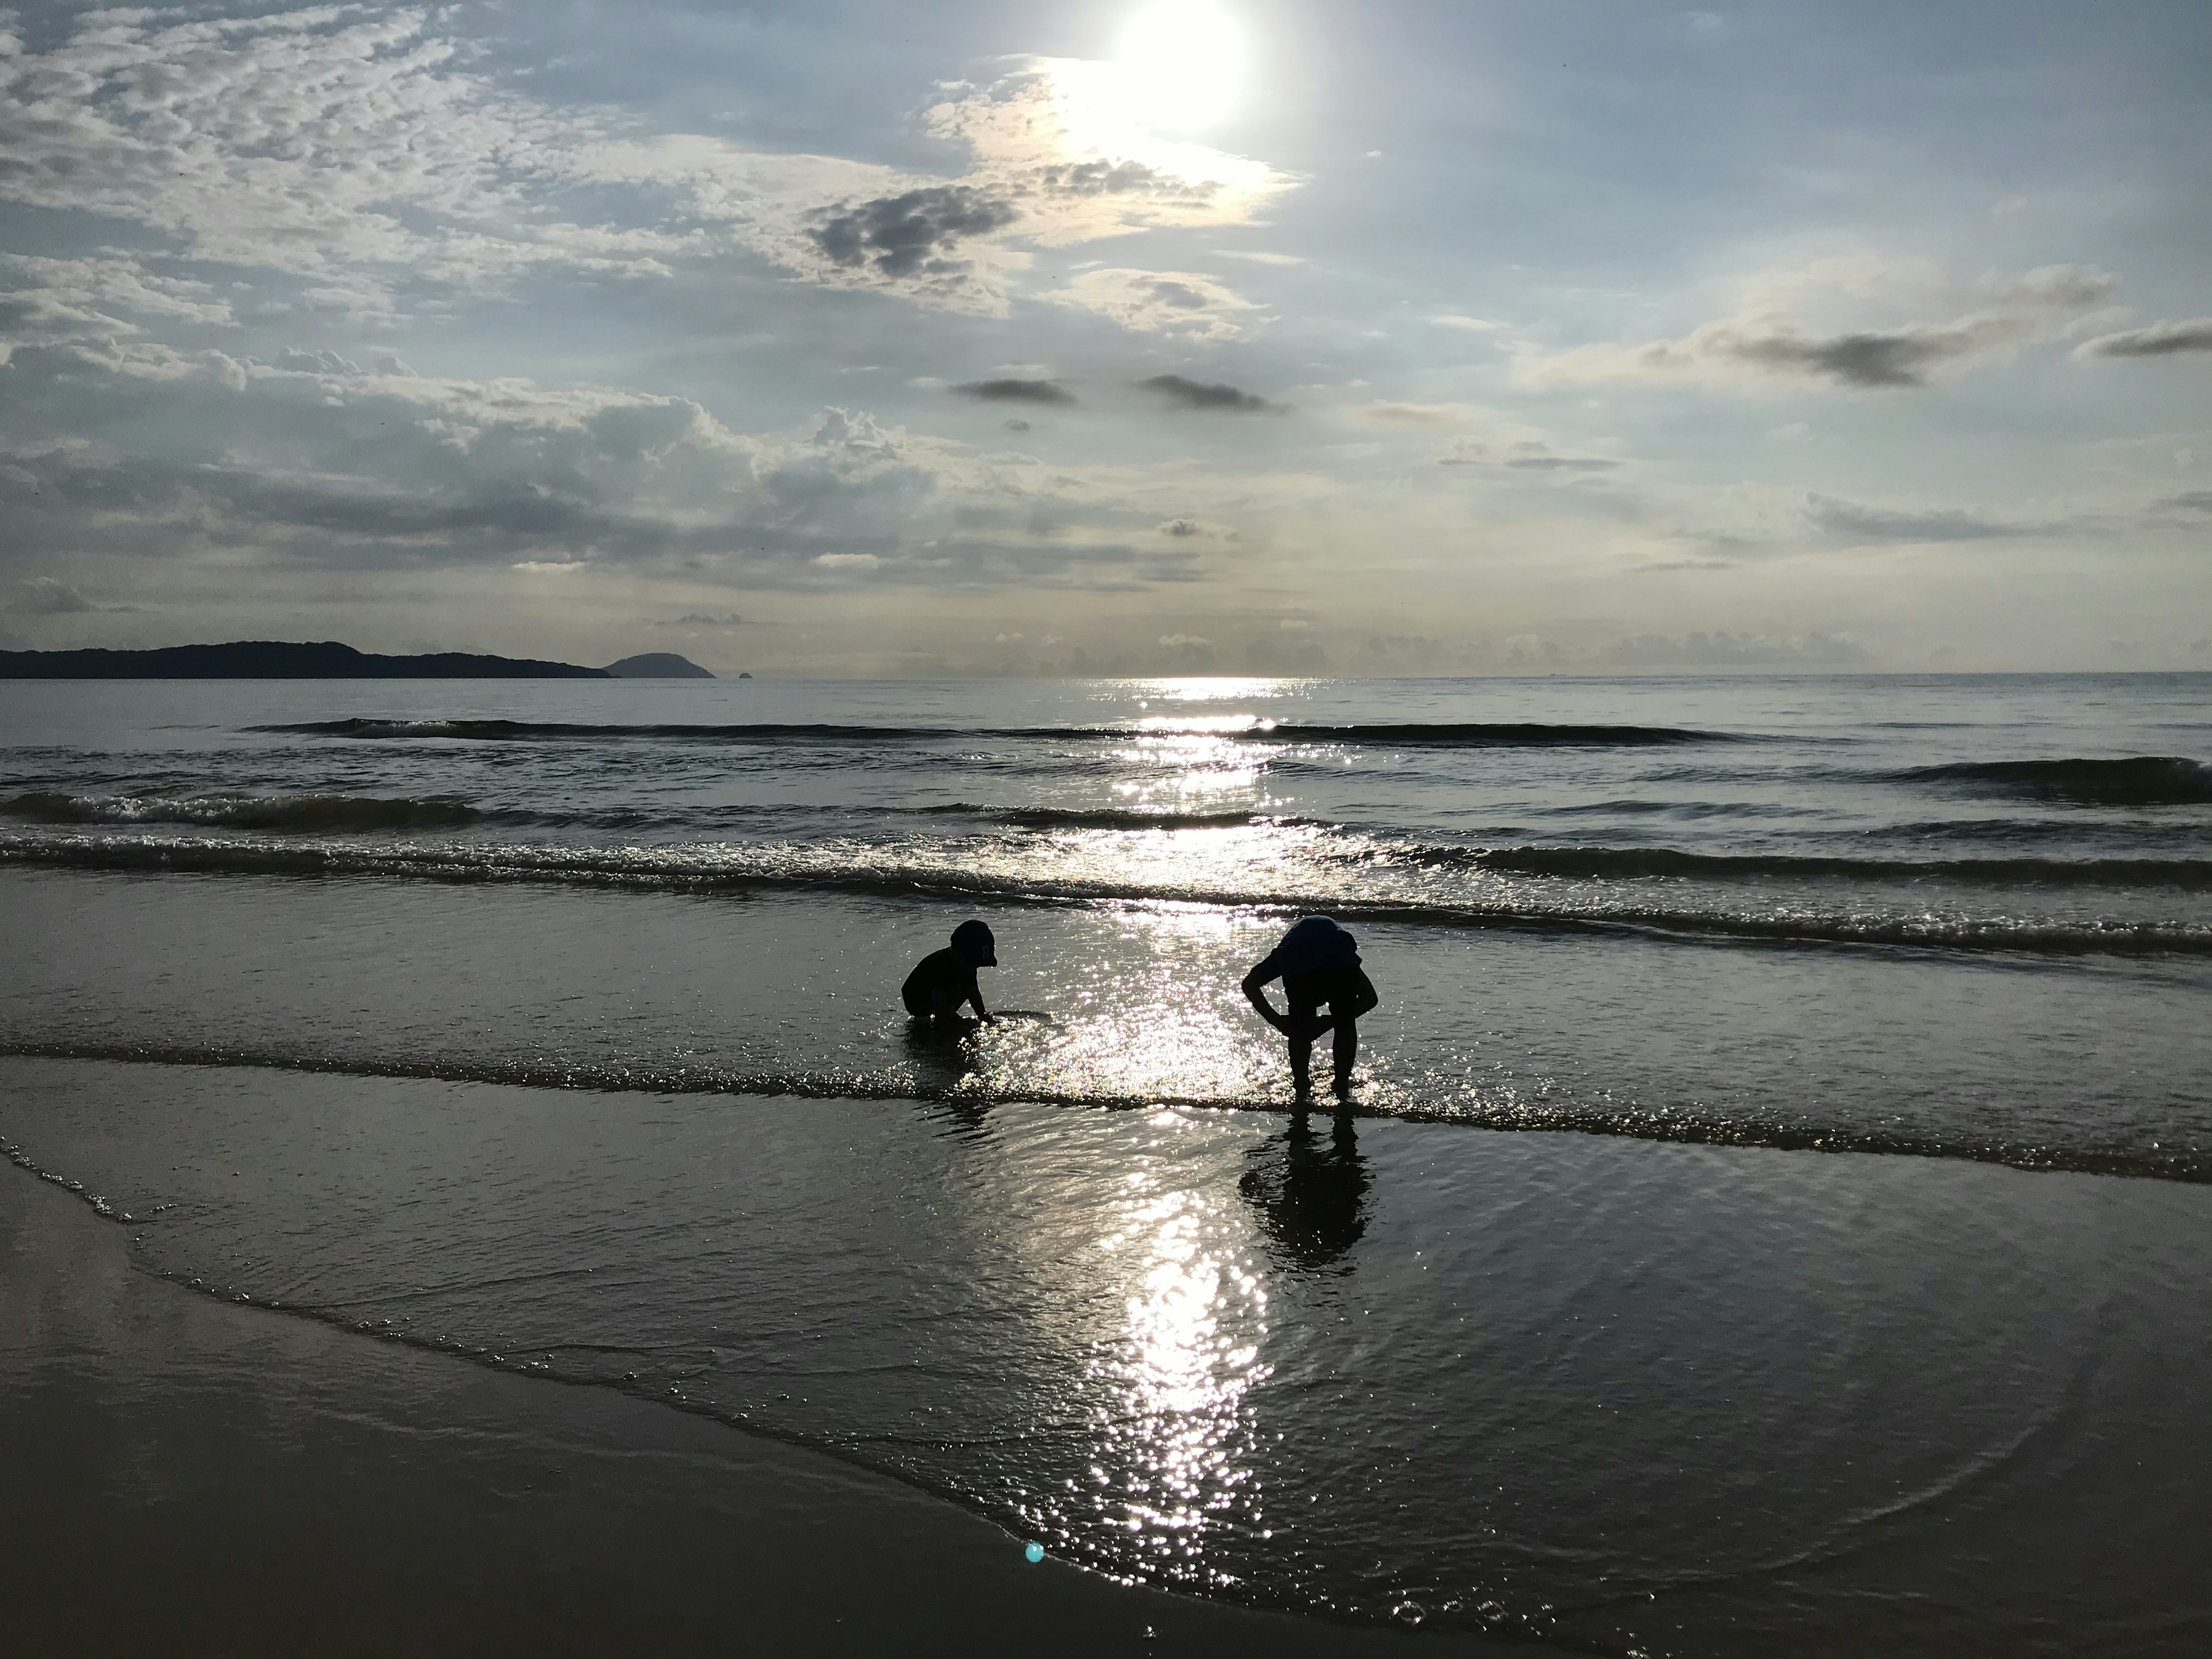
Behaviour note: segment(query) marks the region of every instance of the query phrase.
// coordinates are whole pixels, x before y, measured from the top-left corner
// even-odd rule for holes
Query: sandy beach
[[[514,1375],[263,1309],[228,1305],[132,1268],[125,1230],[53,1184],[0,1165],[0,1455],[9,1472],[0,1508],[0,1580],[10,1640],[22,1653],[299,1655],[643,1653],[1403,1655],[1506,1652],[1479,1638],[1359,1629],[1123,1587],[1048,1559],[1032,1567],[1008,1533],[890,1479],[638,1399]]]
[[[20,1163],[75,1171],[76,1192],[15,1167],[5,1176],[7,1569],[25,1622],[76,1651],[122,1651],[190,1631],[189,1651],[590,1650],[722,1650],[738,1630],[790,1651],[1144,1651],[1310,1652],[1480,1650],[1496,1645],[1430,1589],[1401,1591],[1405,1631],[1243,1608],[1243,1562],[1304,1575],[1310,1608],[1398,1528],[1422,1528],[1439,1557],[1549,1611],[1546,1644],[1577,1651],[1857,1654],[1875,1629],[1890,1653],[2189,1653],[2206,1626],[2194,1540],[2204,1525],[2206,1188],[1951,1163],[1646,1144],[1369,1120],[1358,1141],[1358,1212],[1336,1209],[1346,1165],[1285,1164],[1274,1114],[1000,1108],[975,1121],[918,1103],[655,1097],[234,1066],[0,1059],[2,1119]],[[1103,1557],[1073,1474],[1089,1463],[1191,1556]],[[1235,1243],[1228,1222],[1286,1255],[1265,1310],[1220,1291],[1203,1320],[1188,1286]],[[1132,1262],[1098,1255],[1099,1237],[1147,1212],[1165,1223]],[[1127,1558],[1174,1583],[1197,1565],[1206,1601],[1109,1582]],[[1032,1528],[1106,1571],[1022,1559]],[[945,1176],[982,1157],[1000,1171],[948,1206]],[[1244,1202],[1208,1222],[1206,1194]]]

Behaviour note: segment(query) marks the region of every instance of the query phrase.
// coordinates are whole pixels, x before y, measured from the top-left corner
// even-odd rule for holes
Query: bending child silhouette
[[[1256,1010],[1286,1036],[1294,1087],[1300,1098],[1310,1095],[1310,1050],[1317,1036],[1334,1028],[1334,1091],[1340,1098],[1348,1096],[1358,1049],[1357,1018],[1378,1005],[1379,997],[1362,969],[1354,939],[1331,917],[1316,915],[1297,921],[1269,955],[1246,974],[1242,988]],[[1263,988],[1277,978],[1282,979],[1288,1008],[1285,1015],[1276,1014]],[[1320,1018],[1316,1010],[1326,1003],[1330,1015]]]
[[[994,936],[985,922],[971,919],[953,930],[951,945],[926,956],[913,969],[902,985],[901,997],[908,1013],[915,1018],[945,1021],[956,1018],[963,1005],[972,1005],[978,1018],[988,1021],[991,1018],[977,983],[976,969],[996,964]]]

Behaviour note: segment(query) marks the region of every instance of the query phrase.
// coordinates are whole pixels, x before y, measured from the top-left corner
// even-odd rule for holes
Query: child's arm
[[[1264,987],[1279,975],[1272,954],[1250,970],[1242,982],[1242,989],[1255,1010],[1271,1024],[1280,1030],[1285,1028],[1285,1017],[1276,1012],[1265,994]]]
[[[968,981],[968,1000],[972,1005],[979,1019],[987,1022],[992,1019],[981,992],[976,971],[972,967],[969,969]]]

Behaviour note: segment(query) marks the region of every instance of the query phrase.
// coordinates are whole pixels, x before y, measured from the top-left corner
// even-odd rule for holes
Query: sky
[[[242,638],[339,639],[372,651],[476,650],[593,663],[651,650],[763,675],[1435,673],[2212,669],[2212,8],[2197,0],[1862,0],[1682,10],[1626,0],[829,0],[517,3],[0,12],[0,647],[143,647]]]

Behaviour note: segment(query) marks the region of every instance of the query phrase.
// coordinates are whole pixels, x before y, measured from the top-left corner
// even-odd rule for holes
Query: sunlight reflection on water
[[[1259,1355],[1266,1333],[1267,1289],[1253,1267],[1249,1218],[1241,1209],[1225,1210],[1197,1188],[1170,1179],[1176,1166],[1156,1155],[1144,1158],[1125,1180],[1118,1230],[1100,1240],[1101,1251],[1123,1266],[1127,1291],[1123,1328],[1099,1352],[1085,1384],[1095,1395],[1096,1452],[1090,1470],[1093,1518],[1125,1533],[1167,1580],[1225,1585],[1236,1579],[1207,1559],[1208,1534],[1225,1522],[1255,1529],[1261,1524],[1247,1395],[1271,1373]],[[1193,1127],[1177,1113],[1162,1110],[1152,1121],[1162,1139]]]

